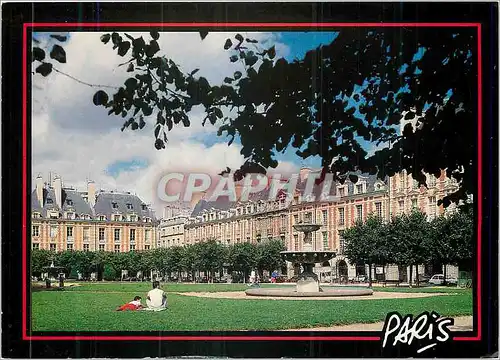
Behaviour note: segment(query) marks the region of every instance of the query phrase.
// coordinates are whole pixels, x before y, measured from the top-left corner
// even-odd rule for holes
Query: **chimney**
[[[54,178],[53,184],[53,188],[55,193],[56,201],[57,206],[61,209],[62,209],[62,181],[59,175]]]
[[[93,209],[95,205],[96,197],[96,190],[95,183],[91,180],[90,180],[87,185],[88,187],[88,202],[91,208]]]
[[[44,189],[43,179],[41,175],[38,175],[36,179],[36,193],[37,199],[39,203],[41,208],[43,208],[43,187]]]
[[[191,208],[194,208],[198,202],[204,198],[206,194],[206,192],[204,191],[202,192],[198,192],[193,194],[190,203]]]
[[[311,169],[307,168],[301,168],[299,174],[300,178],[300,182],[304,182],[307,177],[311,171]]]
[[[236,200],[237,202],[240,201],[243,189],[244,189],[244,185],[240,183],[236,183],[238,184],[235,184],[235,188]]]

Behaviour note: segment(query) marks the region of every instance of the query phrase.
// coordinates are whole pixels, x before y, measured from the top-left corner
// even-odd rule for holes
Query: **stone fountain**
[[[298,276],[295,290],[291,290],[286,288],[266,288],[250,289],[245,292],[247,296],[304,297],[331,297],[372,295],[374,291],[370,288],[364,288],[342,287],[334,288],[330,287],[324,289],[319,286],[318,276],[314,273],[313,269],[316,263],[322,263],[335,257],[336,253],[333,251],[317,251],[313,249],[312,238],[312,233],[318,230],[322,226],[317,224],[307,223],[301,223],[293,226],[295,230],[302,232],[304,235],[302,251],[282,251],[281,255],[285,261],[288,261],[295,265],[299,265],[304,269]]]
[[[303,271],[298,276],[296,287],[296,292],[303,293],[312,292],[316,293],[321,291],[319,285],[318,276],[314,273],[313,269],[316,263],[322,263],[335,257],[335,252],[331,251],[316,251],[313,249],[312,238],[312,233],[318,230],[322,226],[315,224],[298,224],[293,226],[295,230],[302,232],[304,234],[303,247],[303,251],[285,251],[280,253],[285,261],[291,262],[295,265],[302,265]]]

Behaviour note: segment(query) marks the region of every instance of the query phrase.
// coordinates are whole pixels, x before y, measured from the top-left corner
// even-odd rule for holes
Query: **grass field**
[[[69,288],[63,291],[35,291],[32,295],[32,331],[200,331],[249,330],[273,330],[375,322],[384,320],[387,313],[393,311],[416,314],[425,311],[436,311],[440,314],[448,316],[472,315],[472,293],[470,289],[466,290],[454,288],[422,288],[418,289],[396,288],[374,288],[375,291],[419,292],[450,292],[450,295],[425,298],[399,299],[326,301],[322,300],[295,301],[285,300],[241,300],[189,297],[176,293],[189,292],[244,291],[248,287],[243,284],[167,284],[164,288],[168,294],[169,309],[160,313],[148,312],[115,312],[116,307],[131,300],[136,294],[142,296],[144,303],[145,294],[152,288],[150,283],[96,283]],[[286,285],[267,285],[263,286],[286,286]]]

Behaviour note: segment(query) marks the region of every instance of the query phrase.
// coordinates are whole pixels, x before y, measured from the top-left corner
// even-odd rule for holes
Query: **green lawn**
[[[174,293],[178,292],[237,291],[247,289],[245,284],[167,284],[164,288],[168,293],[169,309],[160,313],[146,312],[115,312],[116,307],[131,300],[134,295],[141,295],[144,299],[145,293],[151,289],[150,283],[99,283],[70,288],[64,291],[37,291],[32,294],[32,323],[33,331],[175,331],[192,330],[196,331],[209,330],[272,330],[383,321],[389,311],[417,314],[423,311],[436,311],[443,316],[472,315],[472,291],[454,288],[440,289],[375,288],[376,291],[421,292],[428,291],[449,292],[453,295],[410,299],[306,301],[288,300],[261,300],[251,299],[239,300],[190,297]],[[265,286],[285,286],[265,284]]]

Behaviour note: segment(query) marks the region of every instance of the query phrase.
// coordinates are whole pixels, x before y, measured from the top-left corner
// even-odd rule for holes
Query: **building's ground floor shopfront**
[[[408,283],[411,276],[412,283],[417,282],[416,275],[416,269],[418,267],[419,281],[424,281],[436,274],[444,274],[446,271],[446,276],[450,278],[458,278],[459,272],[458,267],[450,265],[443,266],[438,264],[432,265],[423,265],[413,266],[411,270],[412,274],[410,275],[410,267],[404,267],[395,265],[379,266],[373,266],[371,270],[372,272],[372,281]],[[338,255],[331,260],[322,264],[316,264],[314,271],[318,276],[321,281],[339,283],[355,282],[361,280],[365,277],[367,278],[370,270],[368,265],[352,265],[345,256]],[[294,267],[292,263],[287,263],[287,275],[289,279],[301,272],[297,266]]]

